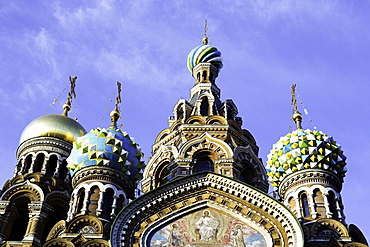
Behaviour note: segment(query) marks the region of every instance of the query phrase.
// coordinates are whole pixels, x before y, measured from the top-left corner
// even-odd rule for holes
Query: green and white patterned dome
[[[85,135],[79,138],[73,143],[73,147],[70,155],[67,160],[68,164],[67,168],[68,168],[72,177],[78,171],[85,167],[94,166],[108,166],[119,170],[125,173],[135,183],[141,179],[145,165],[143,158],[143,154],[138,144],[126,133],[115,127],[110,127],[108,128],[101,128],[93,129]]]
[[[331,171],[338,175],[341,178],[345,176],[346,168],[346,159],[341,148],[332,137],[325,134],[322,131],[298,129],[282,137],[277,143],[273,145],[273,148],[268,155],[268,159],[266,167],[268,178],[272,186],[277,187],[286,176],[295,172],[305,169],[322,169]]]
[[[187,65],[190,72],[193,72],[193,68],[200,63],[206,62],[211,64],[217,67],[219,71],[223,66],[221,55],[221,52],[217,50],[218,49],[207,44],[203,44],[193,49],[189,54],[187,60]]]

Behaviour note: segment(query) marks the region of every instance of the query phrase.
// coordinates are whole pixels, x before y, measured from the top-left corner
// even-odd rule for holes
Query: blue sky
[[[348,171],[342,194],[348,223],[353,223],[361,228],[366,236],[370,237],[370,201],[366,187],[369,180],[370,167],[366,159],[370,149],[369,131],[370,79],[369,63],[370,59],[370,1],[313,0],[309,1],[278,0],[272,1],[263,0],[163,1],[77,1],[10,1],[0,0],[0,108],[2,112],[0,138],[1,167],[0,182],[12,176],[16,162],[15,154],[21,132],[30,121],[44,114],[60,114],[62,106],[67,97],[69,75],[78,76],[76,90],[77,98],[70,116],[78,118],[80,123],[88,130],[109,125],[109,113],[113,108],[117,81],[122,82],[122,119],[123,129],[132,135],[143,148],[146,158],[150,157],[150,148],[157,134],[163,129],[168,127],[167,120],[179,98],[189,99],[189,91],[194,82],[186,66],[186,58],[191,49],[201,43],[205,18],[208,19],[210,40],[222,53],[224,65],[216,82],[221,89],[221,99],[232,98],[238,107],[239,115],[244,119],[243,127],[253,134],[260,148],[260,156],[264,162],[273,143],[290,130],[291,123],[290,86],[296,82],[297,91],[317,129],[331,136],[341,144],[348,159]],[[304,128],[313,128],[306,117],[303,123]],[[60,95],[56,104],[50,105]]]

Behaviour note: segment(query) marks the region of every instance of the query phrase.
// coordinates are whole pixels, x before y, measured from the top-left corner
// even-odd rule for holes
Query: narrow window
[[[303,216],[306,217],[310,216],[310,213],[309,208],[307,195],[304,192],[301,196],[301,200],[303,213]]]
[[[76,213],[81,213],[83,207],[85,195],[85,189],[81,189],[79,193],[78,194],[77,201],[78,199],[77,205],[77,209]]]
[[[338,213],[336,205],[335,194],[331,191],[329,191],[328,199],[330,212],[332,213],[332,217],[334,218],[338,218]]]
[[[214,164],[212,159],[211,158],[211,153],[208,151],[201,151],[201,152],[193,156],[194,167],[193,170],[194,172],[209,171],[213,172],[214,170]]]
[[[200,110],[201,115],[204,116],[208,116],[208,112],[209,106],[208,99],[205,97],[204,97],[201,103]]]

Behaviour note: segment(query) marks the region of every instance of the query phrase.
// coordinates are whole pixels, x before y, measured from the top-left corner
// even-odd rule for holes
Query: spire
[[[77,77],[78,76],[71,77],[70,75],[69,77],[70,87],[70,91],[69,91],[67,100],[65,104],[63,106],[64,111],[62,115],[64,116],[68,116],[68,110],[69,112],[71,108],[72,98],[76,98],[75,87],[76,84],[75,84]]]
[[[298,110],[297,102],[295,95],[296,88],[296,84],[293,84],[291,87],[292,91],[291,89],[292,98],[291,105],[293,105],[293,114],[292,118],[293,120],[296,124],[296,129],[302,129],[301,123],[302,121],[302,116],[300,112]]]
[[[116,98],[115,109],[110,113],[111,121],[110,127],[114,127],[117,128],[117,122],[121,115],[120,114],[119,109],[119,105],[121,102],[121,94],[120,96],[121,90],[121,83],[117,81],[117,94]]]
[[[205,23],[204,32],[202,41],[204,45],[208,45],[208,41],[207,32],[208,29],[207,24],[207,20],[206,18]]]

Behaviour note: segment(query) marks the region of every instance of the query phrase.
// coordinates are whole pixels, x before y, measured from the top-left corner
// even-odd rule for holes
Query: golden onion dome
[[[73,143],[77,138],[86,134],[86,131],[83,126],[73,119],[66,116],[60,115],[46,115],[38,118],[29,123],[23,131],[20,140],[20,144],[27,140],[37,137],[54,137],[62,139],[71,143]]]

